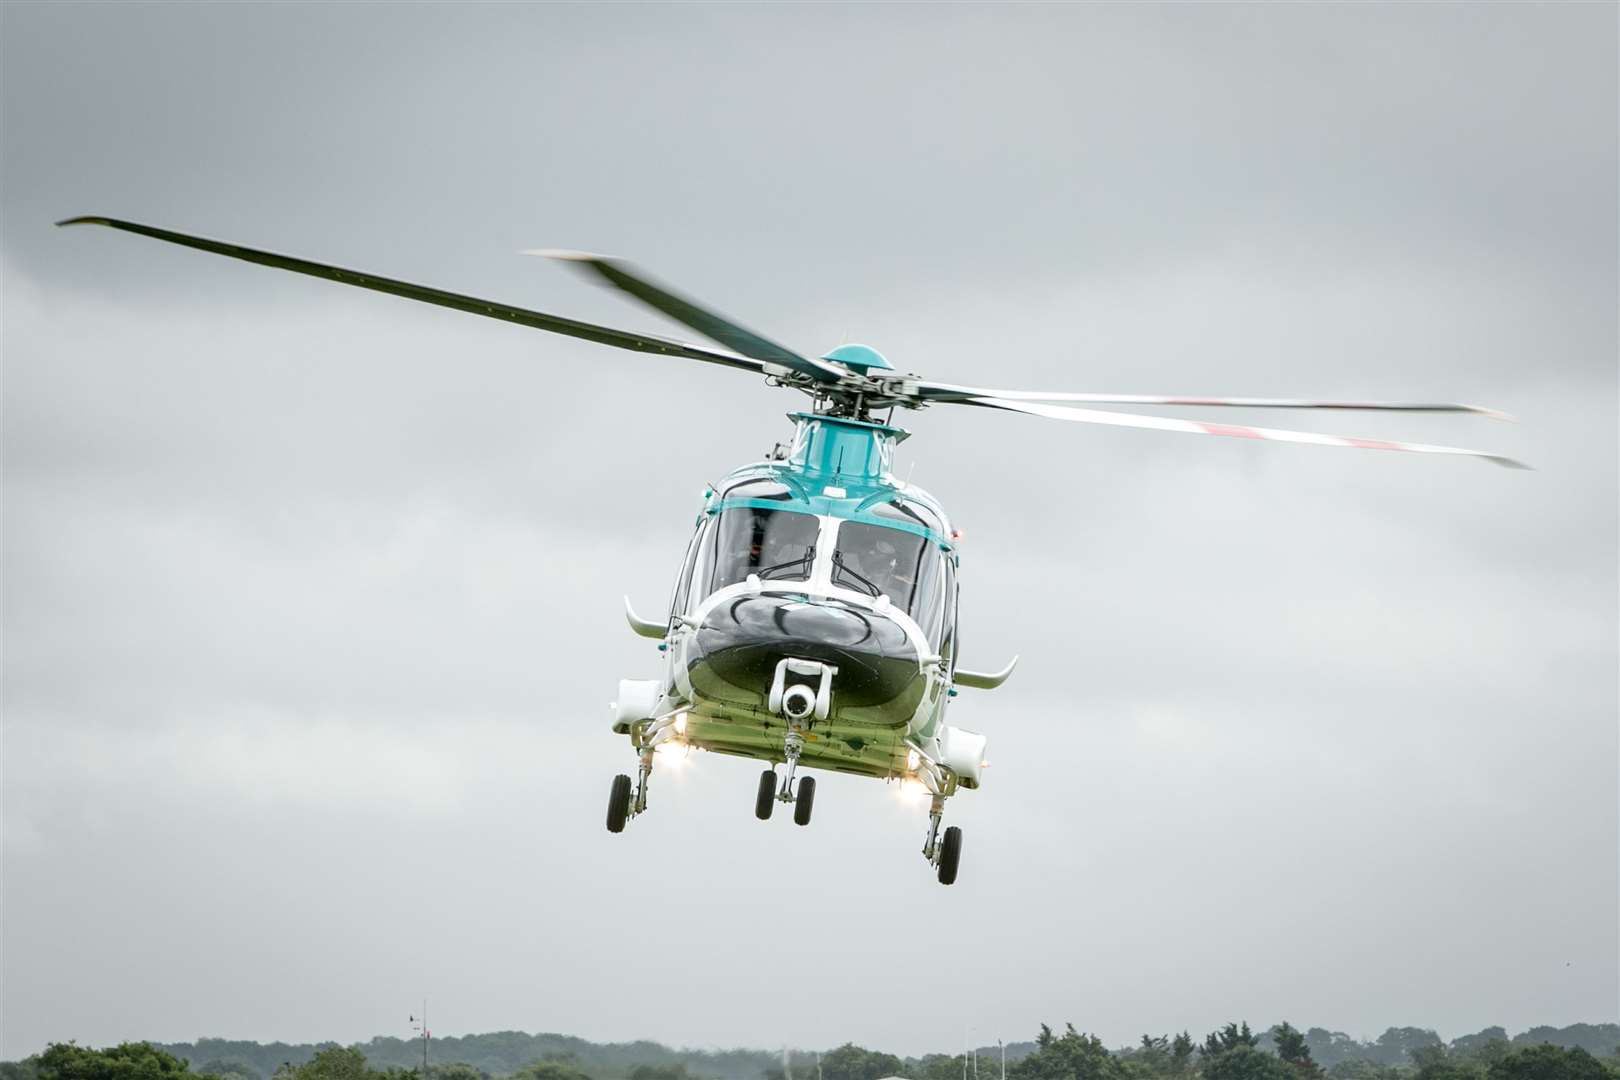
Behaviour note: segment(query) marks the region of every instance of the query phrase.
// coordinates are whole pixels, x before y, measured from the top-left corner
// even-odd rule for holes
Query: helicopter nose
[[[880,706],[921,693],[922,683],[918,653],[899,624],[874,612],[835,601],[808,601],[800,597],[741,596],[720,605],[704,616],[687,659],[695,686],[703,681],[704,669],[750,699],[763,701],[779,662],[786,657],[821,661],[838,667],[832,688],[836,707]],[[736,692],[724,695],[736,699]]]

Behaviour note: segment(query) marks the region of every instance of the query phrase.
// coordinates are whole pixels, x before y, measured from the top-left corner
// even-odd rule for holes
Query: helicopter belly
[[[893,727],[909,724],[928,686],[917,651],[902,625],[880,614],[834,601],[813,601],[797,596],[739,595],[711,607],[687,642],[684,658],[687,678],[695,695],[731,709],[767,713],[767,699],[777,667],[785,659],[817,661],[837,669],[831,684],[831,719],[862,725]]]
[[[882,778],[904,775],[907,752],[906,729],[902,726],[853,723],[836,719],[819,721],[803,733],[804,742],[798,763],[804,767]],[[784,740],[789,728],[780,717],[768,716],[761,710],[732,706],[701,698],[686,717],[684,743],[712,752],[772,762],[785,761]]]

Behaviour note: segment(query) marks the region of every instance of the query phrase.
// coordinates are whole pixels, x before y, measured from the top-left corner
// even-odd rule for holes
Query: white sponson
[[[656,680],[642,680],[622,679],[619,684],[618,697],[613,706],[613,723],[616,729],[619,725],[637,722],[651,718],[662,695],[661,684]]]
[[[970,786],[977,785],[980,779],[988,737],[981,734],[956,727],[946,726],[943,730],[940,740],[942,764],[953,771],[961,779],[972,782]]]

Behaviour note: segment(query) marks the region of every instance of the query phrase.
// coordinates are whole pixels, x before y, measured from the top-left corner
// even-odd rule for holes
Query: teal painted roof
[[[823,355],[821,359],[837,363],[861,373],[873,368],[887,370],[892,370],[892,366],[880,352],[866,345],[853,343],[840,346]]]

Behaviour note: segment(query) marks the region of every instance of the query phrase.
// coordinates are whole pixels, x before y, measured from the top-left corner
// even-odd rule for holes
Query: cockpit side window
[[[942,584],[944,555],[936,544],[922,535],[864,522],[845,521],[840,525],[833,560],[831,584],[875,597],[885,594],[895,606],[907,612],[919,625],[931,644],[938,647],[943,627],[944,611]]]
[[[947,671],[954,671],[959,642],[956,632],[959,615],[959,586],[955,579],[955,568],[948,557],[944,562],[944,581],[943,586],[944,602],[942,639],[939,645],[939,653],[943,657]]]
[[[675,592],[671,605],[671,615],[687,613],[693,585],[697,578],[695,573],[700,555],[704,548],[707,533],[713,526],[713,518],[706,516],[699,524],[693,535],[676,584]]]
[[[813,570],[820,523],[816,516],[792,511],[751,507],[732,507],[720,512],[711,547],[713,569],[705,590],[705,596],[756,574],[763,581],[804,581],[809,579]]]

